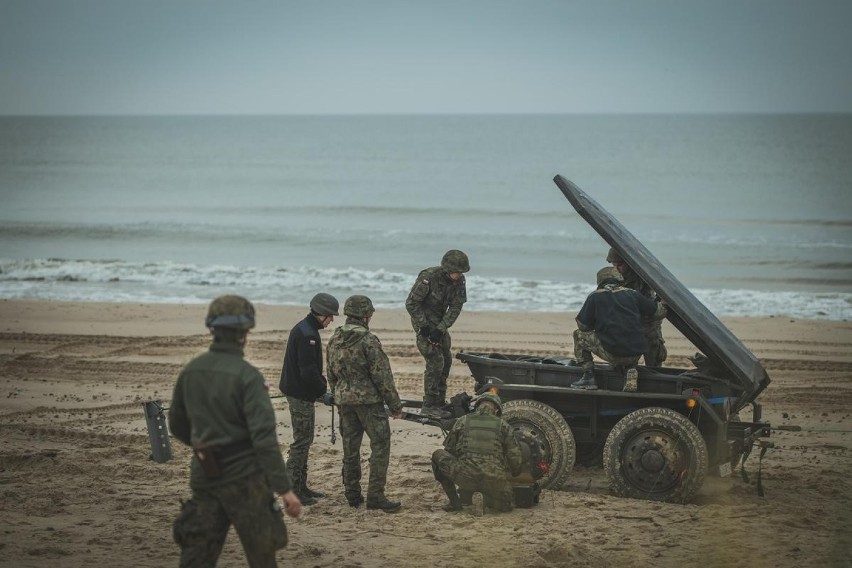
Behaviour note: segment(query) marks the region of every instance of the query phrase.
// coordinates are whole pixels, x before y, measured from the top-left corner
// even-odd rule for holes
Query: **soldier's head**
[[[372,303],[369,297],[362,295],[352,295],[344,302],[344,313],[346,316],[355,318],[365,321],[371,317],[375,311]]]
[[[466,254],[459,250],[454,249],[446,252],[443,257],[441,263],[442,268],[453,280],[457,280],[462,274],[470,270],[469,260]]]
[[[310,303],[310,308],[311,312],[325,329],[333,320],[335,315],[339,315],[339,301],[333,296],[326,293],[317,293],[312,299]]]
[[[628,267],[621,256],[614,248],[610,248],[606,258],[607,262],[611,263],[617,270],[620,274],[624,274]]]
[[[487,413],[499,416],[502,414],[502,402],[498,395],[487,392],[482,394],[481,394],[473,399],[473,410],[480,413]]]
[[[244,342],[249,330],[255,326],[255,309],[251,302],[241,296],[235,295],[223,295],[213,300],[209,305],[205,324],[213,335],[215,341],[224,341],[236,343]]]
[[[597,285],[599,288],[608,284],[618,284],[623,283],[623,278],[619,271],[614,267],[609,266],[601,269],[597,272]]]

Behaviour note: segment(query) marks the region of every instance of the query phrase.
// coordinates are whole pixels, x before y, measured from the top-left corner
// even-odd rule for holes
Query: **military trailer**
[[[699,351],[691,360],[694,368],[639,367],[638,392],[622,392],[625,380],[623,371],[605,363],[595,362],[596,390],[573,389],[570,384],[580,379],[583,371],[573,359],[563,356],[473,352],[459,352],[457,358],[467,364],[475,380],[475,392],[496,391],[504,402],[503,417],[515,427],[518,437],[540,446],[545,473],[538,481],[542,488],[559,489],[570,475],[576,463],[587,465],[602,464],[613,492],[617,495],[658,501],[687,502],[697,493],[709,473],[727,477],[760,438],[769,436],[771,426],[761,419],[761,407],[756,398],[771,381],[756,357],[618,221],[573,183],[559,175],[553,179],[575,209],[651,288],[667,304],[667,318]],[[742,422],[739,413],[751,406],[751,422]]]

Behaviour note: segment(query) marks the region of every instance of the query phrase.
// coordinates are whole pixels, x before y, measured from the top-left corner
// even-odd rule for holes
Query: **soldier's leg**
[[[275,496],[264,475],[257,474],[222,487],[220,493],[220,499],[233,524],[247,557],[248,565],[252,568],[273,568],[277,565],[275,557],[276,550],[283,548],[287,545],[287,532],[279,502]]]
[[[369,460],[370,470],[367,494],[367,504],[377,504],[386,501],[385,490],[390,455],[391,441],[391,432],[387,415],[382,403],[363,405],[359,409],[366,433],[370,439],[371,454]]]
[[[339,406],[340,424],[340,431],[343,449],[343,464],[342,473],[345,497],[350,504],[355,506],[363,500],[360,481],[362,475],[360,449],[364,432],[364,428],[359,418],[354,406],[346,406]]]
[[[444,335],[440,346],[442,355],[443,363],[437,386],[437,397],[436,404],[443,406],[446,404],[447,381],[451,369],[452,361],[452,353],[451,349],[452,341],[448,330]]]
[[[661,324],[660,320],[645,324],[643,327],[648,345],[648,350],[644,355],[645,362],[646,366],[653,367],[661,366],[667,358],[667,349],[665,345],[665,341],[662,335]]]
[[[513,510],[514,506],[514,496],[511,484],[504,480],[488,480],[483,485],[484,489],[485,503],[487,507],[499,512],[509,512]]]
[[[593,331],[582,331],[576,328],[573,333],[574,349],[574,353],[577,364],[585,369],[592,369],[594,365],[591,347],[592,343]]]
[[[444,506],[444,510],[449,511],[460,510],[462,506],[461,501],[454,482],[451,477],[452,463],[457,459],[445,449],[436,449],[432,455],[432,467],[435,478],[440,484],[449,499],[449,504]]]
[[[426,365],[424,373],[424,404],[435,405],[443,404],[443,400],[439,400],[439,396],[441,396],[440,387],[441,374],[444,367],[444,359],[443,350],[439,347],[432,344],[425,337],[417,336],[417,345],[418,349],[425,360]]]
[[[293,433],[293,441],[290,447],[287,462],[288,473],[293,484],[294,492],[301,495],[306,485],[305,475],[310,447],[314,439],[315,427],[315,412],[314,403],[287,396]]]
[[[203,568],[215,565],[223,547],[230,526],[230,522],[226,513],[216,497],[205,491],[194,492],[192,499],[184,504],[181,511],[173,525],[173,535],[175,542],[181,547],[180,568]]]

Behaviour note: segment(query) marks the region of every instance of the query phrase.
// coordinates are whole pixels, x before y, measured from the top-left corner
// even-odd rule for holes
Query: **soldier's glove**
[[[434,329],[430,331],[428,339],[431,343],[436,344],[440,344],[445,333],[437,329]]]
[[[333,393],[329,392],[327,392],[322,395],[321,399],[324,404],[328,406],[333,406],[335,403],[334,397]]]
[[[429,339],[430,335],[432,331],[432,328],[428,327],[421,327],[418,332],[419,336],[423,337],[424,338]]]

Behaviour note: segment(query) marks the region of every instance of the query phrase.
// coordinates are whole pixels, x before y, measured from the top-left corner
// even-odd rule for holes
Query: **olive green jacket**
[[[453,325],[460,314],[467,299],[466,292],[466,281],[463,275],[457,280],[452,280],[443,268],[439,266],[421,270],[407,298],[405,305],[411,319],[413,329],[418,332],[421,328],[430,327],[445,332]]]
[[[265,474],[273,490],[278,493],[285,493],[292,488],[277,440],[275,416],[264,377],[256,368],[244,360],[241,346],[229,343],[213,343],[208,351],[189,362],[179,374],[169,409],[169,427],[173,435],[182,442],[194,448],[222,449],[225,455],[217,459],[222,475],[215,478],[206,477],[197,456],[193,455],[191,466],[190,486],[194,489],[221,485],[261,471]]]

